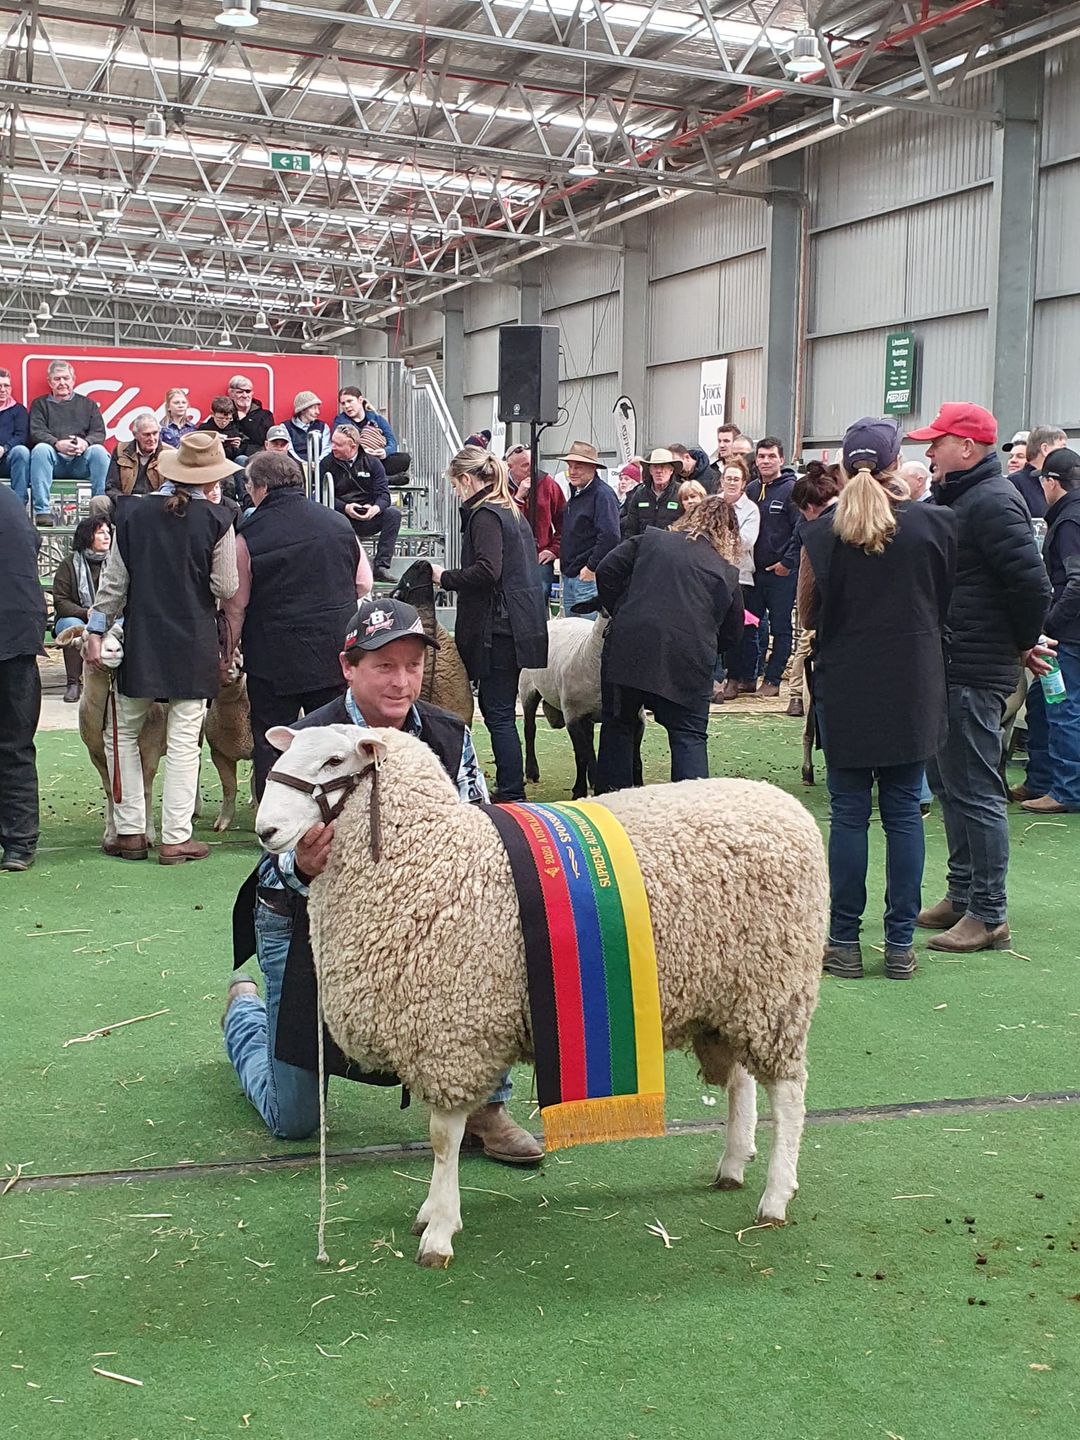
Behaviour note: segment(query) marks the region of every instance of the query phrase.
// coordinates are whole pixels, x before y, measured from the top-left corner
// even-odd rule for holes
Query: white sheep
[[[271,743],[288,752],[271,772],[255,823],[260,842],[275,853],[289,850],[318,819],[322,784],[336,799],[346,778],[354,787],[338,819],[329,866],[311,885],[309,915],[327,1025],[343,1051],[365,1069],[394,1071],[431,1108],[430,1133],[435,1160],[431,1187],[415,1223],[421,1265],[444,1266],[452,1259],[452,1238],[461,1228],[457,1162],[465,1122],[509,1064],[532,1058],[524,947],[510,866],[494,825],[478,808],[461,804],[439,761],[421,742],[402,732],[330,726],[294,731],[280,726],[267,732]],[[695,1049],[706,1082],[729,1086],[728,1127],[715,1183],[721,1189],[738,1188],[754,1152],[757,1077],[769,1092],[775,1132],[759,1218],[781,1224],[797,1187],[797,1164],[804,1113],[806,1036],[818,995],[828,887],[822,842],[815,823],[799,802],[768,784],[735,780],[700,780],[617,792],[599,801],[620,820],[634,846],[651,909],[666,1049]],[[291,779],[275,785],[275,770]]]
[[[572,799],[584,799],[595,786],[596,757],[593,727],[601,722],[601,661],[604,638],[610,617],[599,613],[594,620],[573,616],[555,618],[548,622],[548,666],[521,671],[518,693],[524,716],[525,773],[528,783],[538,783],[540,776],[535,747],[537,709],[542,706],[547,723],[554,729],[566,728],[573,746],[576,768]],[[634,779],[636,785],[642,784],[640,751],[644,725],[639,721],[635,750]]]
[[[101,846],[108,853],[116,853],[117,837],[112,788],[106,757],[106,746],[112,734],[113,712],[108,703],[115,671],[123,657],[122,624],[117,622],[102,637],[101,659],[107,669],[103,672],[83,666],[83,679],[78,714],[80,736],[100,777],[106,801],[106,822]],[[156,836],[150,800],[155,777],[166,748],[166,721],[164,707],[155,701],[148,709],[138,738],[145,798],[146,834],[149,844],[155,843]],[[57,643],[63,647],[73,645],[83,652],[86,627],[72,626],[61,633]]]

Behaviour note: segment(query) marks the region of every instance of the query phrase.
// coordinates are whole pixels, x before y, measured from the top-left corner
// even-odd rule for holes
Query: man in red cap
[[[928,442],[927,454],[933,473],[933,500],[952,509],[958,520],[957,574],[947,617],[949,733],[943,748],[926,768],[930,786],[941,802],[949,849],[946,898],[920,913],[917,924],[939,932],[928,942],[931,949],[959,953],[1012,948],[1006,908],[1006,881],[1009,853],[1006,794],[1000,776],[1003,717],[1007,698],[1016,687],[1021,662],[1038,675],[1046,670],[1045,651],[1038,643],[1051,592],[1025,503],[1002,472],[995,448],[998,427],[992,413],[970,403],[948,403],[927,427],[909,433],[908,439]]]

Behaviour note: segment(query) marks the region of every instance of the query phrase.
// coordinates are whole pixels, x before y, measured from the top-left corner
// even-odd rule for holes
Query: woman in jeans
[[[916,967],[912,943],[920,903],[925,844],[920,802],[923,766],[942,744],[948,720],[943,634],[956,563],[956,522],[943,507],[912,504],[906,487],[896,477],[900,433],[891,420],[863,419],[848,429],[843,446],[844,487],[836,504],[803,528],[803,564],[809,566],[801,622],[817,632],[814,666],[814,695],[831,805],[829,863],[831,890],[830,927],[823,968],[837,978],[856,979],[864,975],[859,933],[865,906],[869,823],[875,782],[886,843],[885,976],[897,980],[910,979]]]
[[[449,480],[460,501],[463,531],[462,566],[450,570],[432,566],[434,583],[458,595],[455,641],[470,679],[477,683],[479,705],[490,736],[495,761],[497,801],[525,800],[523,757],[516,722],[518,682],[522,668],[538,668],[547,665],[547,606],[539,577],[537,548],[530,526],[513,499],[506,464],[488,451],[467,444],[450,462]]]

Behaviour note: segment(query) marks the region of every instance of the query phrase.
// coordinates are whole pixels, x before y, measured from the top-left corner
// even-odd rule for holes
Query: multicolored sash
[[[655,952],[647,897],[634,852],[622,826],[605,806],[587,803],[554,805],[510,804],[484,807],[506,848],[516,887],[524,940],[538,1091],[547,1151],[582,1143],[664,1135],[664,1053]]]

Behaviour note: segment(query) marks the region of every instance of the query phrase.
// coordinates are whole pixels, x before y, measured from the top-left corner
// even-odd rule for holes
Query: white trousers
[[[164,764],[161,841],[167,844],[181,844],[190,839],[199,778],[201,732],[206,705],[205,700],[179,700],[166,703],[167,747]],[[152,797],[144,797],[138,737],[151,700],[127,697],[114,690],[117,707],[117,748],[119,760],[122,799],[114,804],[117,834],[142,835],[146,827],[146,805]],[[112,717],[110,712],[106,718],[105,746],[111,781],[115,783],[112,737]]]

